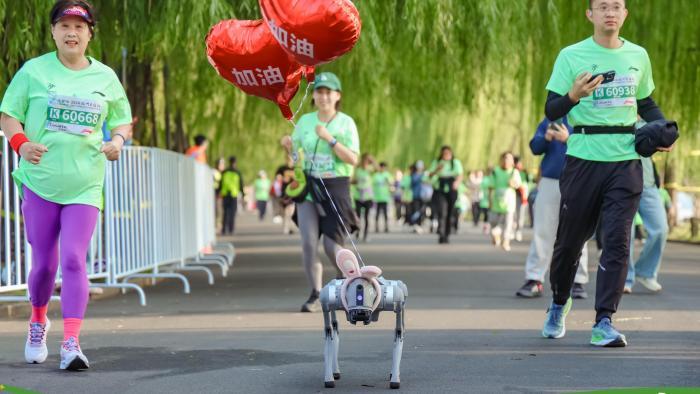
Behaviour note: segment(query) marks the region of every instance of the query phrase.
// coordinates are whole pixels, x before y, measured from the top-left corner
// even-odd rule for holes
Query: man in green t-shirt
[[[626,338],[613,327],[611,320],[618,307],[625,281],[632,221],[637,210],[642,190],[642,168],[634,144],[634,126],[638,114],[646,121],[663,120],[663,115],[650,96],[654,89],[650,59],[645,49],[622,38],[618,35],[628,13],[624,0],[589,0],[589,8],[585,13],[595,28],[593,36],[563,49],[557,57],[551,77],[547,85],[548,95],[545,112],[548,119],[555,120],[567,115],[574,130],[569,138],[566,163],[560,179],[561,198],[559,223],[552,261],[550,276],[553,295],[542,334],[546,338],[562,338],[565,333],[565,318],[571,307],[571,291],[583,244],[593,235],[598,219],[602,214],[604,245],[597,276],[595,309],[596,317],[590,343],[595,346],[626,347]]]
[[[235,218],[237,213],[238,197],[240,194],[244,198],[244,188],[243,179],[240,172],[237,168],[237,159],[234,155],[229,158],[229,168],[222,173],[218,194],[223,201],[223,210],[224,210],[221,235],[232,235],[235,230]]]
[[[378,170],[372,175],[372,185],[374,197],[374,202],[376,203],[375,222],[375,232],[379,233],[379,220],[381,215],[384,219],[384,229],[385,233],[389,233],[388,220],[388,204],[391,198],[391,186],[393,181],[391,174],[387,171],[387,162],[380,162]]]
[[[264,220],[266,213],[267,204],[270,196],[271,182],[267,177],[265,170],[260,170],[257,178],[254,183],[254,190],[256,203],[256,207],[258,211],[260,221]]]

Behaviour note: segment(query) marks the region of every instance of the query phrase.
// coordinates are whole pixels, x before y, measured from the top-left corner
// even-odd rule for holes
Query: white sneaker
[[[522,242],[523,237],[522,236],[522,232],[518,230],[515,234],[515,240],[518,242]]]
[[[29,328],[28,335],[25,347],[25,359],[27,363],[37,363],[35,364],[43,363],[46,359],[48,355],[48,350],[46,344],[47,335],[50,328],[50,322],[48,318],[46,320],[46,324],[36,323],[30,323]]]
[[[653,292],[660,292],[662,289],[662,287],[655,278],[636,277],[636,281],[646,288],[647,289]]]
[[[497,247],[500,246],[502,241],[500,232],[494,231],[492,228],[491,232],[491,236],[493,245]]]
[[[61,360],[60,365],[60,369],[72,371],[76,371],[89,368],[89,363],[87,357],[82,352],[75,338],[71,336],[68,340],[64,341],[60,348],[60,354]]]
[[[507,252],[510,252],[511,250],[510,243],[507,239],[502,242],[502,249]]]

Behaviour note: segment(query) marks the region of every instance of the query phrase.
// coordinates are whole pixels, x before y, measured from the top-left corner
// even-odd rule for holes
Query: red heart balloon
[[[298,89],[302,75],[307,68],[293,60],[280,46],[262,20],[225,20],[213,26],[206,37],[206,41],[208,60],[221,76],[248,94],[264,98],[277,103],[285,119],[291,119],[293,115],[289,105]]]
[[[351,0],[259,0],[260,7],[265,21],[281,46],[299,63],[311,66],[329,62],[350,51],[358,40],[361,32],[361,22],[358,11]]]

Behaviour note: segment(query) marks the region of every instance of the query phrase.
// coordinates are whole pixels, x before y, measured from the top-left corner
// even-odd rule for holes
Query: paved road
[[[228,278],[217,277],[215,286],[208,286],[203,275],[189,272],[193,292],[185,296],[178,281],[168,281],[146,289],[149,306],[140,307],[133,293],[91,303],[81,340],[93,368],[80,374],[58,371],[58,350],[61,324],[58,305],[51,304],[50,313],[56,328],[49,334],[50,356],[44,365],[27,365],[22,362],[26,320],[0,320],[0,383],[48,392],[109,393],[191,393],[253,393],[374,392],[388,390],[392,337],[392,316],[383,314],[379,324],[357,328],[341,322],[341,379],[333,391],[322,387],[322,315],[295,313],[308,294],[301,266],[298,236],[283,236],[278,225],[257,223],[250,215],[244,215],[234,239],[239,256]],[[468,227],[448,245],[438,245],[432,236],[397,232],[372,236],[371,243],[359,245],[367,262],[384,268],[386,278],[403,280],[409,287],[406,345],[404,349],[401,392],[557,392],[615,387],[700,386],[700,246],[669,244],[661,274],[664,293],[654,296],[635,286],[635,293],[624,298],[615,325],[628,336],[630,346],[623,349],[598,349],[588,345],[593,317],[593,300],[576,301],[567,323],[567,336],[560,340],[545,340],[539,335],[548,299],[522,300],[513,296],[521,284],[528,243],[517,243],[510,254],[494,249],[480,232]],[[326,278],[333,274],[332,267],[326,266]]]

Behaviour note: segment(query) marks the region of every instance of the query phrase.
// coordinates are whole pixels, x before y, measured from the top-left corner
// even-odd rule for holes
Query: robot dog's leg
[[[403,347],[405,323],[404,320],[404,303],[399,303],[396,312],[396,325],[394,343],[392,369],[390,379],[390,388],[397,389],[400,387],[400,365]]]
[[[334,374],[334,363],[337,363],[337,359],[336,350],[337,348],[334,339],[335,336],[331,321],[331,312],[327,310],[327,306],[325,304],[323,309],[325,339],[324,354],[324,380],[326,389],[335,387]]]
[[[334,352],[333,365],[334,366],[333,371],[333,377],[336,381],[340,379],[340,372],[338,360],[339,352],[339,343],[340,343],[338,327],[338,322],[336,316],[336,311],[332,309],[331,314],[333,333]]]

